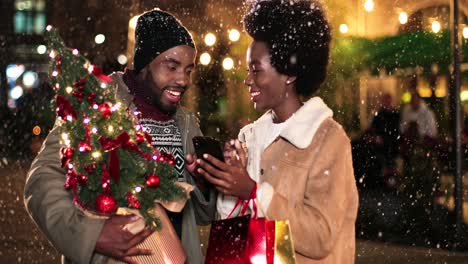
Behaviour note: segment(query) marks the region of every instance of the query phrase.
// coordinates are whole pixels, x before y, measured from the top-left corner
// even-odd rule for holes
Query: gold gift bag
[[[154,211],[155,216],[159,218],[162,226],[160,230],[154,232],[144,241],[137,246],[140,248],[151,249],[153,254],[148,256],[144,255],[132,257],[133,259],[142,264],[164,264],[169,263],[178,264],[182,264],[186,261],[186,256],[181,243],[163,207],[157,202]],[[145,228],[145,222],[142,218],[134,222],[125,226],[128,231],[135,234],[139,232]],[[138,214],[138,211],[125,208],[119,208],[118,214]],[[110,258],[107,264],[125,263]]]

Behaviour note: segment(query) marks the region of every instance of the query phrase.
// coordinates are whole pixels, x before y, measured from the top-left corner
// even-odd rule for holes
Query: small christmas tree
[[[185,191],[177,185],[173,166],[174,160],[171,155],[157,152],[150,144],[151,139],[136,121],[135,113],[131,113],[116,100],[111,78],[103,74],[100,69],[90,64],[76,49],[72,50],[66,47],[56,31],[48,26],[46,35],[50,52],[50,81],[57,93],[56,99],[58,123],[62,138],[62,166],[68,169],[65,186],[73,193],[75,203],[84,209],[99,214],[109,215],[115,213],[118,207],[137,208],[150,226],[159,227],[159,221],[150,213],[156,201],[170,201],[187,198]]]

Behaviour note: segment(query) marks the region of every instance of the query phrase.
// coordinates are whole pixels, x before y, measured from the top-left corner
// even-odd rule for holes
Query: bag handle
[[[248,207],[249,202],[252,201],[253,205],[253,218],[257,218],[257,208],[255,200],[256,198],[257,185],[255,184],[247,200],[243,200],[240,198],[238,198],[234,207],[230,213],[228,214],[227,218],[230,218],[236,209],[242,204],[241,211],[241,216],[244,216],[246,211]]]

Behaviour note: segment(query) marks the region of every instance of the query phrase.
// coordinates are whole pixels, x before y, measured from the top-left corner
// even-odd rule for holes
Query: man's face
[[[152,101],[153,105],[167,113],[174,113],[176,110],[185,91],[191,83],[191,73],[194,67],[196,53],[194,48],[186,45],[181,45],[172,48],[162,53],[158,56],[148,65],[143,77],[147,81],[151,82]]]

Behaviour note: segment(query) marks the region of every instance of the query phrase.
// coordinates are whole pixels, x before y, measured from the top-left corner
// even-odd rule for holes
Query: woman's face
[[[278,73],[275,68],[271,65],[269,52],[267,44],[265,42],[257,41],[253,41],[247,51],[247,56],[246,60],[248,65],[248,74],[244,82],[248,87],[255,109],[265,111],[271,109],[275,110],[276,109],[283,104],[288,97],[287,87],[286,83],[288,80],[288,76]]]

